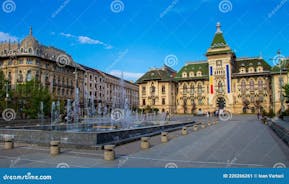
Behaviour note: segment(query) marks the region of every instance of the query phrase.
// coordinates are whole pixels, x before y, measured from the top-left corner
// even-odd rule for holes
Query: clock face
[[[222,61],[221,60],[217,60],[216,62],[216,66],[222,66]]]

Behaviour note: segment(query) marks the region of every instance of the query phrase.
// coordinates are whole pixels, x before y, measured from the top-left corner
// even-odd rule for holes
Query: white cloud
[[[14,36],[12,36],[8,33],[0,32],[0,41],[9,41],[10,39],[11,42],[19,40],[18,39],[18,38]]]
[[[103,46],[106,49],[110,49],[114,48],[112,46],[101,41],[96,39],[91,38],[87,36],[78,36],[67,33],[60,33],[60,35],[66,38],[74,38],[78,43],[83,44],[95,45],[99,45]]]
[[[122,77],[122,73],[123,74],[123,78],[127,80],[131,80],[135,81],[140,78],[143,74],[143,73],[126,72],[123,72],[119,70],[113,70],[108,73],[110,74],[118,77]]]

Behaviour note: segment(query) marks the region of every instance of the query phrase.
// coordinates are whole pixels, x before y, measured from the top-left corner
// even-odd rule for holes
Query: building
[[[176,75],[176,71],[171,68],[167,66],[162,67],[164,68],[158,69],[152,69],[142,76],[137,82],[139,85],[139,104],[140,108],[144,109],[147,107],[157,108],[160,112],[176,112],[176,98],[177,92],[176,94],[177,88],[176,83],[174,79]]]
[[[83,108],[84,99],[88,97],[93,98],[96,105],[101,105],[101,108],[107,107],[110,111],[113,103],[112,100],[114,98],[118,99],[120,95],[116,95],[123,87],[126,97],[129,101],[131,107],[138,107],[138,86],[133,83],[105,73],[95,69],[82,65],[81,65],[74,61],[72,57],[63,51],[54,47],[50,47],[40,44],[33,35],[31,27],[29,34],[20,42],[4,42],[0,43],[0,68],[4,73],[9,82],[9,87],[12,88],[21,83],[34,79],[39,81],[48,88],[52,96],[53,100],[60,100],[75,99],[75,92],[76,86],[79,90],[80,104]]]
[[[168,67],[151,70],[144,74],[137,82],[139,85],[139,102],[140,108],[146,108],[147,105],[153,108],[157,108],[161,111],[168,111],[172,113],[192,113],[200,109],[203,111],[213,111],[217,109],[225,109],[235,113],[247,112],[252,113],[263,110],[268,112],[271,108],[275,113],[286,108],[281,86],[289,81],[287,71],[283,69],[287,66],[280,67],[276,66],[272,67],[261,57],[237,58],[234,52],[225,41],[221,28],[220,23],[217,23],[217,30],[210,46],[206,53],[207,60],[201,61],[188,62],[176,73],[167,71]],[[164,86],[169,89],[163,93]]]

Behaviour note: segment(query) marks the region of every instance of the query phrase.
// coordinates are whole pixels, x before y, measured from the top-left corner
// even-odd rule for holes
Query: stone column
[[[50,155],[55,156],[59,154],[60,152],[60,141],[51,141],[50,144]]]
[[[168,142],[168,132],[162,132],[161,135],[161,142],[164,143]]]
[[[115,145],[105,145],[104,148],[104,160],[111,161],[115,159],[115,150],[114,152]]]
[[[182,129],[182,135],[187,135],[188,134],[187,127],[185,125]]]
[[[6,136],[8,137],[4,137],[4,149],[13,149],[14,147],[14,138],[11,136]]]
[[[150,146],[149,138],[150,139],[149,137],[142,137],[141,140],[141,148],[144,149],[148,149]]]

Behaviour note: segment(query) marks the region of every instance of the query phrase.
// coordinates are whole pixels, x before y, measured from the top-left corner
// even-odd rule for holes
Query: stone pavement
[[[140,149],[140,141],[137,141],[116,147],[117,160],[113,161],[103,161],[103,151],[99,150],[81,150],[63,149],[61,155],[53,157],[49,155],[49,148],[22,144],[16,144],[16,148],[12,150],[4,150],[1,144],[0,157],[0,167],[69,167],[93,168],[96,167],[148,167],[146,168],[156,167],[160,168],[167,167],[192,167],[196,168],[205,167],[272,167],[277,164],[289,167],[289,147],[277,137],[273,131],[267,126],[256,120],[256,116],[244,115],[234,115],[230,121],[218,121],[218,125],[213,125],[195,132],[190,129],[189,134],[185,136],[181,136],[180,131],[170,132],[170,142],[161,144],[159,135],[151,138],[152,148],[145,150]],[[198,120],[207,121],[207,117],[198,117]]]

